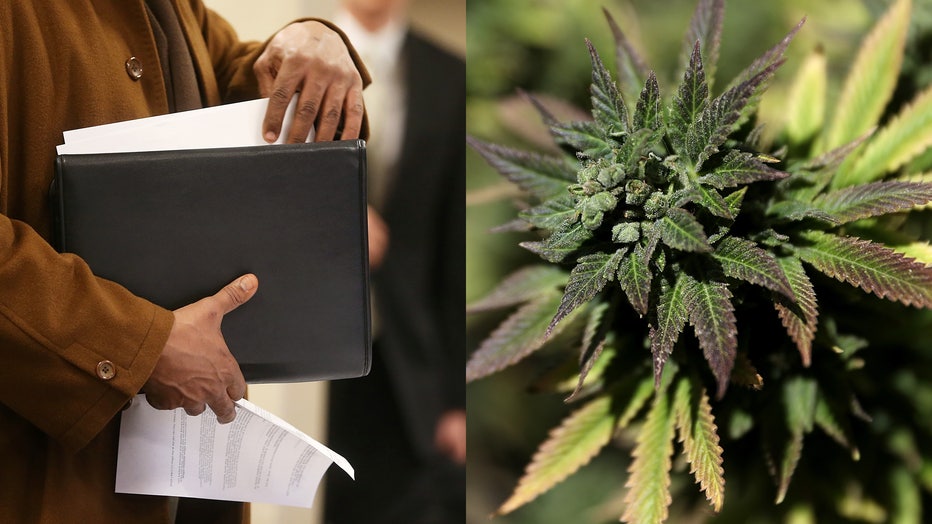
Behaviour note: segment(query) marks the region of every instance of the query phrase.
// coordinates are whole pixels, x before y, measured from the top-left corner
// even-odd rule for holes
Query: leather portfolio
[[[59,155],[52,194],[58,250],[77,254],[85,260],[96,275],[120,283],[130,291],[168,309],[175,309],[211,295],[244,273],[257,274],[259,290],[250,301],[223,317],[223,335],[249,383],[329,380],[367,375],[371,358],[365,180],[365,142],[357,141],[126,153]]]

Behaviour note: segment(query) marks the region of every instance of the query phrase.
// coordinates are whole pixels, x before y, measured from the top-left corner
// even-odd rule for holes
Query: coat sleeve
[[[28,225],[0,214],[0,364],[0,402],[69,449],[76,450],[88,443],[142,387],[155,365],[172,326],[173,314],[131,294],[119,285],[93,276],[86,264],[77,257],[58,254]]]

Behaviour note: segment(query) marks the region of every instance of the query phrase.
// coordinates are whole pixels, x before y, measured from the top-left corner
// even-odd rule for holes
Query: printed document
[[[311,508],[319,484],[325,472],[333,462],[354,479],[354,470],[347,460],[278,417],[244,399],[236,402],[236,418],[232,423],[220,425],[210,408],[198,417],[188,416],[183,409],[158,410],[149,405],[144,395],[139,395],[122,416],[116,480],[116,492],[279,504]]]

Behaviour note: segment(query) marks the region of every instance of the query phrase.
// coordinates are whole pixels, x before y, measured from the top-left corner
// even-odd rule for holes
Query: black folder
[[[249,383],[324,380],[358,377],[368,373],[371,359],[365,181],[365,144],[360,141],[129,153],[59,155],[52,194],[59,251],[79,254],[98,276],[120,283],[134,293],[172,310],[213,294],[240,275],[251,272],[259,277],[259,289],[251,300],[224,317],[222,328],[225,339]]]

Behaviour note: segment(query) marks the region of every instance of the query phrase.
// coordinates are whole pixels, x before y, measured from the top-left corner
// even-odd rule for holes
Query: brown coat
[[[51,232],[47,198],[57,143],[61,143],[64,130],[166,113],[167,98],[155,43],[142,0],[17,0],[0,2],[0,282],[0,523],[160,523],[168,520],[168,505],[163,497],[118,495],[113,493],[120,409],[140,390],[154,366],[172,325],[172,313],[134,296],[116,284],[94,277],[80,258],[56,254],[47,242]],[[240,43],[231,27],[197,0],[173,0],[195,62],[200,89],[208,105],[253,98],[258,94],[252,65],[262,48],[260,43]],[[141,79],[133,80],[125,64],[134,56],[144,69]],[[107,360],[116,368],[115,376],[107,381],[99,376],[99,365]]]

